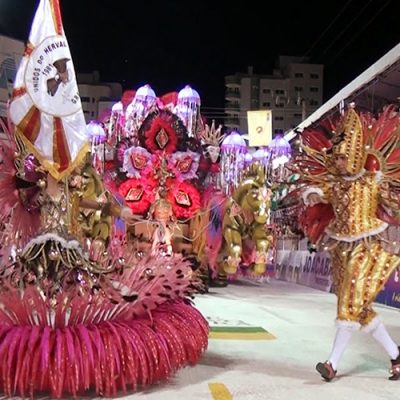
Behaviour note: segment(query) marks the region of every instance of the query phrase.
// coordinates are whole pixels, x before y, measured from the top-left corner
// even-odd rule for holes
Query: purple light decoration
[[[97,144],[102,143],[103,143],[107,140],[107,136],[105,131],[101,123],[97,121],[93,120],[89,122],[86,127],[88,135],[91,140]]]
[[[289,142],[281,135],[277,135],[269,144],[270,159],[271,171],[273,179],[279,181],[283,180],[287,173],[285,168],[285,164],[289,161],[291,153],[291,148]]]
[[[124,112],[123,105],[121,101],[119,101],[112,106],[112,110],[110,119],[109,128],[109,133],[110,139],[115,138],[116,141],[119,142],[121,138],[121,129],[124,124]]]
[[[270,143],[268,147],[271,154],[272,155],[278,156],[282,155],[286,155],[286,156],[291,154],[291,147],[289,142],[281,135],[277,135]]]
[[[231,150],[237,151],[241,153],[246,153],[247,151],[247,146],[245,141],[241,135],[236,131],[232,131],[228,136],[226,136],[222,143],[221,147],[221,151],[224,152]]]
[[[200,107],[201,103],[199,93],[189,85],[186,85],[184,89],[180,90],[178,94],[178,98],[177,103],[180,104],[190,105],[193,104]]]
[[[105,150],[105,143],[107,140],[107,135],[101,123],[97,121],[93,120],[87,124],[86,128],[88,136],[91,140],[91,149],[92,161],[93,165],[97,171],[101,174],[104,172],[104,165],[106,157]]]
[[[250,153],[246,153],[245,156],[244,163],[245,161],[245,166],[246,166],[250,165],[253,161],[253,155]]]
[[[137,90],[133,99],[131,103],[127,106],[126,110],[125,133],[127,137],[131,137],[136,135],[142,123],[147,116],[150,111],[156,104],[157,99],[154,91],[150,85],[146,84]]]
[[[198,120],[201,103],[201,100],[198,92],[191,87],[190,85],[186,85],[184,89],[180,90],[178,94],[177,103],[174,109],[174,113],[182,120],[184,124],[187,129],[189,137],[194,137],[196,134]]]
[[[150,85],[146,84],[138,89],[135,95],[134,99],[137,100],[144,102],[154,104],[156,100],[156,95],[154,91],[151,87]]]
[[[263,164],[268,160],[270,155],[268,149],[269,148],[259,148],[257,151],[252,154],[253,159],[254,161],[258,161]]]
[[[227,136],[226,136],[221,145],[221,180],[227,194],[231,194],[233,189],[240,183],[241,177],[241,173],[245,165],[245,155],[247,152],[247,147],[244,139],[237,131],[233,131]]]
[[[123,111],[123,105],[121,101],[120,101],[116,103],[112,106],[112,112],[115,113],[122,113]]]

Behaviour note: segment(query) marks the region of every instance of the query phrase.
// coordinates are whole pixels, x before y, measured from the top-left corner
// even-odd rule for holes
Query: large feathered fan
[[[400,179],[400,151],[399,147],[400,143],[400,113],[396,110],[394,104],[386,107],[376,120],[372,118],[369,114],[363,115],[363,123],[370,149],[367,159],[366,164],[366,170],[380,170],[386,175],[396,180]]]

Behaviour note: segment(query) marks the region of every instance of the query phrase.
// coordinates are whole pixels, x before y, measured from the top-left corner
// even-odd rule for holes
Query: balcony
[[[235,113],[237,114],[240,110],[240,104],[237,103],[227,102],[225,104],[225,113],[230,114]]]
[[[225,76],[225,86],[230,88],[239,87],[240,87],[241,83],[241,78],[237,76],[233,75],[229,75],[231,76]]]
[[[227,89],[225,92],[225,99],[228,100],[236,100],[240,99],[240,92],[237,90]]]

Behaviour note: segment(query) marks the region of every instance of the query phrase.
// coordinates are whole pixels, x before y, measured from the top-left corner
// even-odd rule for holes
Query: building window
[[[274,133],[277,134],[282,134],[283,132],[283,130],[281,129],[274,129]]]
[[[280,95],[282,95],[286,92],[284,90],[280,89],[276,89],[275,92],[275,94]]]
[[[294,116],[296,118],[302,118],[302,114],[300,113],[295,113]]]
[[[270,107],[271,105],[271,103],[269,102],[263,102],[262,105],[264,107]]]
[[[294,89],[296,92],[302,92],[303,91],[303,87],[295,86]]]
[[[283,116],[275,116],[274,120],[279,121],[283,121],[284,120]]]
[[[315,73],[311,73],[310,76],[311,79],[319,79],[319,75]]]
[[[284,103],[277,103],[276,106],[276,108],[284,108]]]
[[[92,98],[92,103],[96,102],[95,101],[95,98],[93,96]]]
[[[81,102],[90,102],[90,98],[88,97],[81,97]]]
[[[299,73],[295,73],[294,76],[296,78],[303,78],[304,77],[303,73],[297,72]]]
[[[317,100],[315,100],[311,99],[310,101],[310,105],[313,106],[317,106],[319,104]]]
[[[319,92],[319,88],[317,87],[310,87],[310,92]]]
[[[271,89],[263,89],[262,93],[267,94],[271,94]]]

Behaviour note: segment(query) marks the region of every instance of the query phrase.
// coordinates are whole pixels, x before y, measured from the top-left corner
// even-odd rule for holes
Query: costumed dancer
[[[375,299],[392,273],[400,264],[400,258],[394,243],[388,240],[387,231],[388,225],[399,222],[400,154],[398,148],[400,140],[400,114],[393,106],[388,106],[376,120],[368,113],[358,113],[352,105],[338,122],[324,121],[319,127],[306,129],[302,135],[304,153],[297,162],[300,172],[308,185],[302,195],[307,208],[302,216],[304,230],[313,242],[317,242],[330,253],[332,264],[333,290],[337,296],[337,307],[336,334],[331,353],[327,361],[318,363],[316,368],[324,380],[331,381],[336,375],[339,362],[354,331],[360,329],[371,334],[385,350],[391,360],[390,380],[400,379],[400,362],[399,347],[391,337],[372,306]]]
[[[202,209],[191,222],[191,230],[193,237],[193,252],[196,254],[201,266],[201,270],[205,272],[205,279],[210,287],[224,287],[228,284],[226,272],[224,270],[222,260],[217,259],[221,252],[223,241],[223,217],[225,209],[226,197],[221,191],[220,166],[219,168],[220,156],[220,147],[224,137],[221,124],[216,127],[214,119],[210,126],[204,123],[199,135],[203,151],[202,161],[200,162],[201,168],[201,179],[203,187],[202,204]]]
[[[226,201],[226,197],[220,190],[210,187],[203,194],[203,204],[202,208],[192,220],[189,228],[193,238],[193,252],[200,264],[200,269],[203,273],[203,278],[209,287],[224,287],[228,285],[227,275],[223,267],[222,253],[223,241],[223,221]]]
[[[201,283],[188,264],[180,256],[138,258],[130,245],[110,246],[93,257],[85,243],[99,237],[93,230],[91,235],[79,224],[80,211],[87,208],[97,210],[105,218],[119,216],[129,223],[135,221],[131,211],[112,202],[86,197],[84,191],[77,189],[81,163],[89,149],[84,119],[67,42],[63,32],[58,0],[41,0],[34,20],[28,45],[16,78],[16,85],[10,109],[15,139],[1,146],[0,218],[5,225],[0,272],[0,390],[7,396],[34,397],[37,392],[49,392],[52,397],[59,398],[66,395],[79,396],[88,390],[94,390],[98,396],[116,396],[118,391],[134,390],[167,378],[180,367],[196,363],[207,346],[208,324],[201,314],[189,302]]]

